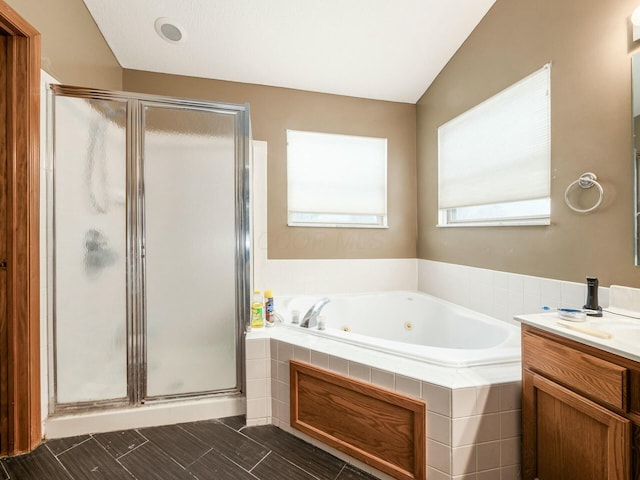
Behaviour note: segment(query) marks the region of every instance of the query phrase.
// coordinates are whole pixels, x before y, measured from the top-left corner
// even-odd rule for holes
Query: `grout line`
[[[254,465],[249,471],[250,474],[260,463],[261,463],[272,453],[271,449],[268,453]]]
[[[92,439],[93,438],[90,434],[86,439],[76,444],[57,454],[57,455],[53,453],[47,444],[48,449],[52,455],[57,458],[58,456],[68,452],[69,451],[82,444]],[[46,441],[45,444],[46,446]]]
[[[60,465],[65,472],[66,472],[70,479],[74,479],[73,475],[68,471],[66,467],[60,460],[51,450],[45,442],[45,448],[51,453],[54,458]],[[71,449],[66,450],[67,451]],[[85,442],[80,442],[83,443]]]
[[[201,455],[189,464],[186,468],[189,468],[205,456],[211,452],[215,450],[213,449],[215,448],[211,447]]]
[[[293,434],[284,430],[280,429],[285,433],[293,438],[301,441],[313,448],[314,450],[318,450],[323,453],[327,454],[336,459],[343,465],[337,475],[339,476],[343,469],[349,466],[355,467],[355,466],[312,443]],[[316,479],[321,480],[317,475],[308,471],[305,467],[294,462],[288,458],[283,454],[281,455],[273,450],[270,446],[270,444],[264,443],[255,439],[248,437],[252,440],[268,449],[272,450],[275,454],[279,456],[292,465],[303,471],[310,476]]]
[[[282,457],[284,460],[298,469],[302,471],[311,477],[317,480],[322,480],[321,478],[314,474],[306,470],[306,469],[290,460],[285,457]],[[343,467],[344,469],[344,464]]]
[[[135,429],[134,430],[134,431],[147,441],[149,441],[149,439],[143,435],[140,431],[142,429],[137,429],[139,428]]]
[[[347,463],[344,463],[344,464],[336,476],[334,480],[337,480],[340,476],[346,467],[347,465]]]
[[[219,455],[235,465],[242,470],[250,475],[255,478],[259,478],[253,474],[250,470],[248,470],[240,465],[232,459],[228,457],[224,454],[218,452]],[[252,471],[257,465],[257,464],[251,469]],[[267,454],[266,453],[265,458],[269,455]],[[258,462],[259,464],[262,460]]]
[[[137,449],[151,442],[145,437],[143,437],[145,441],[139,445],[138,445],[134,448],[117,457],[116,459],[118,462],[125,456],[137,450]]]
[[[223,420],[226,418],[236,418],[239,416],[231,417],[223,417],[222,419],[218,419],[219,423],[226,425],[238,432],[247,426],[246,423],[246,416],[245,414],[244,424],[237,429],[229,425],[222,421]]]
[[[176,460],[164,449],[163,448],[147,439],[146,445],[147,441],[148,442],[158,449],[171,461],[177,465],[183,470],[189,474],[190,475],[197,478],[197,477],[188,470],[186,469],[189,467],[186,467],[181,464]],[[201,441],[199,442],[204,444],[204,442],[199,439],[197,440]],[[146,439],[147,438],[143,436],[143,438],[145,438]],[[150,428],[154,428],[156,427],[152,427]]]
[[[105,451],[110,458],[113,458],[116,463],[132,477],[132,479],[137,480],[134,474],[127,469],[124,465],[120,463],[119,458],[120,458],[125,455],[123,455],[117,458],[112,455],[101,442],[94,438],[94,439],[99,446]]]
[[[187,468],[183,466],[176,460],[168,454],[166,454],[166,457],[180,467],[180,468],[188,473],[190,473],[187,469]],[[166,453],[165,451],[158,446],[155,447],[159,448],[162,452],[162,453]]]
[[[10,480],[10,477],[6,469],[5,470],[4,462],[2,461],[0,461],[0,466],[2,469],[2,470],[4,473],[3,479],[6,480]]]
[[[137,477],[123,465],[116,459],[115,461],[117,462],[120,467],[130,475],[133,480],[137,480]]]
[[[303,472],[314,479],[319,480],[323,480],[316,475],[308,471],[303,467],[297,464],[285,457],[272,450],[253,467],[250,472],[254,469],[272,453],[278,456],[294,467]],[[343,462],[343,469],[346,464]]]
[[[209,446],[205,441],[193,433],[184,428],[183,428],[181,424],[174,424],[180,429],[187,434],[192,437],[200,443],[201,443],[206,446]],[[200,423],[198,422],[191,422],[194,423]],[[221,422],[217,422],[215,423],[219,423]]]
[[[253,438],[246,434],[242,431],[238,430],[232,430],[235,432],[254,443],[263,447],[267,449],[268,450],[272,451],[272,450],[269,445],[263,444],[262,441],[256,440],[258,439]],[[246,426],[241,430],[244,430],[244,428],[250,428]]]
[[[176,424],[176,426],[193,438],[199,443],[203,444],[205,446],[210,448],[199,457],[188,465],[187,468],[189,467],[206,455],[212,451],[215,451],[217,454],[222,455],[222,453],[218,451],[215,447],[211,446],[204,440],[182,427],[180,424]],[[215,423],[221,423],[223,422],[218,422],[217,419]],[[194,423],[200,423],[198,422],[191,422]],[[232,430],[236,431],[235,429]]]
[[[281,456],[283,459],[292,465],[304,472],[311,477],[318,480],[322,480],[321,478],[314,474],[306,470],[304,467],[297,464],[287,458],[283,456]],[[346,463],[342,461],[343,465],[340,471],[345,467]]]

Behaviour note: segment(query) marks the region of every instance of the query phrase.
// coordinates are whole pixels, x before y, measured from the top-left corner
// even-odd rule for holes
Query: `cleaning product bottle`
[[[251,306],[251,325],[252,329],[258,328],[262,328],[264,326],[263,313],[263,303],[261,294],[260,290],[255,290],[254,293]]]
[[[264,295],[265,326],[270,327],[275,325],[274,304],[273,294],[272,290],[265,290]]]

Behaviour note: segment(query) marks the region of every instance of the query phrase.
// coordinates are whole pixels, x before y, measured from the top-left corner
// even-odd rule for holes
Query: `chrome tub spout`
[[[301,327],[310,328],[317,326],[317,319],[321,311],[326,304],[331,301],[327,298],[322,298],[313,304],[309,310],[307,311],[302,320]]]

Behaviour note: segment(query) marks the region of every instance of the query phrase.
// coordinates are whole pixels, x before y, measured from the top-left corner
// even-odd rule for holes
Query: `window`
[[[386,174],[387,152],[387,138],[365,137],[287,130],[287,166],[288,226],[354,227],[383,228],[387,226]]]
[[[439,226],[532,225],[548,225],[550,217],[550,63],[539,70],[468,111],[441,126],[438,130],[438,190]]]

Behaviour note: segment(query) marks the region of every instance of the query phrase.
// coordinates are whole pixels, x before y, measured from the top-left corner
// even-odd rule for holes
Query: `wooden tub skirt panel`
[[[425,402],[379,387],[334,373],[299,361],[290,360],[291,426],[369,465],[398,479],[409,479],[424,480],[426,476],[426,407]]]

